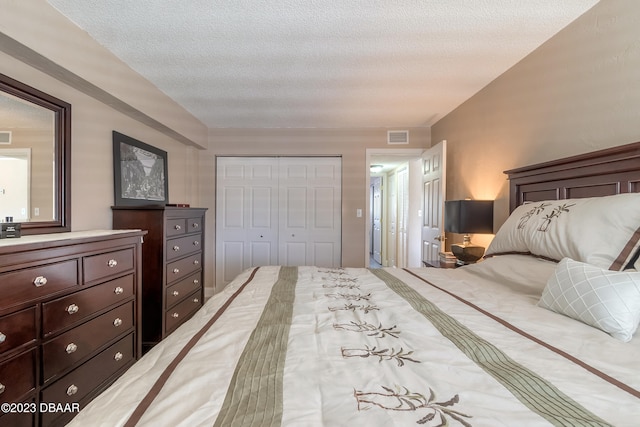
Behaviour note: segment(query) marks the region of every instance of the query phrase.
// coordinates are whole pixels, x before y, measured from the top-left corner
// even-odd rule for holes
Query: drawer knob
[[[116,267],[118,263],[115,259],[110,259],[107,264],[110,268]]]
[[[194,298],[193,301],[195,303],[199,303],[199,298]]]
[[[195,265],[199,265],[199,260],[194,260],[193,263]]]
[[[197,285],[198,283],[199,285],[199,280],[198,279],[194,279],[193,282],[193,283]]]
[[[178,268],[174,268],[173,271],[174,274],[178,274],[180,270]]]
[[[0,344],[5,342],[7,337],[6,336],[5,334],[0,332]]]
[[[119,361],[123,359],[123,354],[121,352],[117,352],[114,356],[114,360],[117,361]]]
[[[194,247],[195,246],[199,246],[199,240],[198,242],[197,240],[193,242]]]
[[[175,312],[172,314],[173,319],[174,318],[178,318],[179,317],[179,313]]]
[[[0,394],[2,394],[5,390],[6,388],[4,384],[0,383]]]
[[[175,290],[172,292],[172,294],[175,298],[176,297],[179,295],[179,291]]]
[[[67,313],[71,315],[76,313],[79,311],[79,307],[75,304],[70,304],[65,310]]]
[[[199,228],[199,223],[193,223],[193,228]]]
[[[173,246],[173,251],[178,252],[180,249],[180,247],[176,245],[177,246]]]
[[[117,327],[121,326],[123,322],[122,320],[123,319],[117,318],[113,321],[113,325],[116,327]]]
[[[180,225],[176,225],[175,224],[174,229],[178,231],[181,230],[181,226]]]
[[[114,293],[117,295],[121,295],[124,291],[125,290],[121,287],[117,287],[114,289]]]
[[[66,393],[68,396],[72,396],[76,394],[78,391],[78,387],[75,385],[73,384],[69,386],[66,392]]]
[[[47,278],[43,276],[39,276],[35,278],[33,282],[36,287],[41,287],[47,284]]]
[[[68,354],[71,354],[77,351],[78,348],[76,344],[75,343],[71,343],[67,345],[66,349],[65,349]]]

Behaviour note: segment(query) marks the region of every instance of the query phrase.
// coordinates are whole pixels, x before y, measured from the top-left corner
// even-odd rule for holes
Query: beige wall
[[[432,127],[432,141],[448,140],[448,199],[469,197],[496,199],[495,227],[499,226],[508,216],[508,183],[502,171],[517,167],[640,140],[640,6],[636,0],[609,0],[600,2],[594,7]],[[487,241],[489,236],[473,238]]]
[[[366,209],[368,166],[366,162],[366,152],[368,148],[412,149],[430,147],[429,128],[418,128],[410,129],[410,145],[387,145],[387,128],[373,128],[371,129],[343,129],[339,130],[307,129],[213,129],[209,130],[209,150],[200,156],[201,182],[203,204],[211,210],[207,225],[210,231],[215,228],[214,215],[215,199],[215,156],[226,155],[248,155],[252,156],[271,155],[293,155],[300,156],[331,155],[342,156],[343,174],[342,211],[342,260],[344,266],[363,267],[366,260],[365,235],[367,231],[366,218]],[[212,252],[214,247],[213,235],[207,243]],[[356,217],[356,209],[363,209],[363,215],[360,219]],[[209,271],[213,270],[214,266],[209,266]]]

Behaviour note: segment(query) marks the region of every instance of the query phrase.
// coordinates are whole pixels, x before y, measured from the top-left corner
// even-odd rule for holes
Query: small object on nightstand
[[[456,264],[457,260],[456,256],[451,252],[440,252],[439,255],[439,259],[441,263],[452,263]]]
[[[458,264],[465,264],[474,263],[480,259],[484,254],[485,248],[471,243],[469,234],[489,234],[493,233],[493,201],[479,200],[457,200],[455,201],[445,201],[445,231],[455,233],[464,234],[463,243],[451,245],[451,250],[458,260]]]

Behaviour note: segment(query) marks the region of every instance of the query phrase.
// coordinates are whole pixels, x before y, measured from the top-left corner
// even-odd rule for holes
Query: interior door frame
[[[370,188],[371,184],[370,175],[370,166],[372,163],[371,156],[378,156],[382,155],[387,156],[402,156],[413,157],[416,159],[420,159],[425,149],[421,148],[414,149],[404,148],[368,148],[366,151],[366,170],[365,201],[366,211],[365,220],[363,226],[365,229],[365,242],[364,249],[365,267],[370,267],[369,250],[371,244],[369,232],[369,227],[372,221],[371,202],[371,195]],[[422,257],[420,252],[418,258]]]

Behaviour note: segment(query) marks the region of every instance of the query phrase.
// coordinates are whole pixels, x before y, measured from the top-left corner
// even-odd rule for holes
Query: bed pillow
[[[508,253],[528,253],[541,257],[557,261],[567,257],[603,268],[614,270],[622,270],[634,264],[629,265],[640,245],[640,193],[627,193],[618,195],[589,198],[543,201],[524,204],[515,209],[497,233],[486,252],[487,256]]]
[[[640,273],[628,271],[621,272],[611,271],[565,258],[558,265],[554,273],[548,281],[538,305],[580,321],[608,333],[615,338],[625,342],[630,341],[640,322]]]

